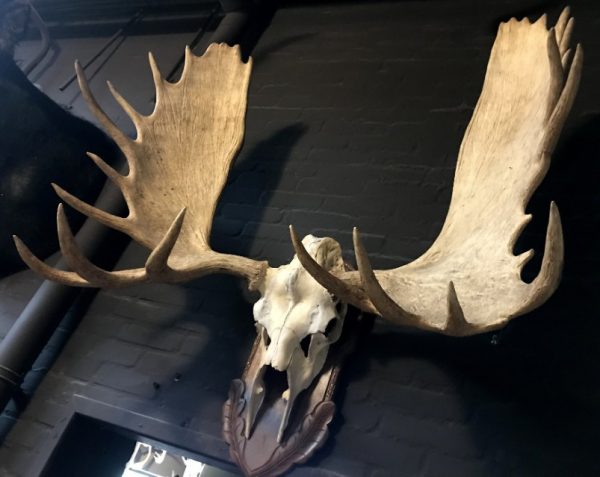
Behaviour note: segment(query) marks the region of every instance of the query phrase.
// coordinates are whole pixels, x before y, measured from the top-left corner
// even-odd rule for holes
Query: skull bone
[[[278,441],[282,439],[293,404],[299,393],[309,387],[313,380],[323,368],[330,346],[338,340],[341,334],[346,307],[315,281],[295,256],[289,264],[269,269],[263,285],[260,290],[262,297],[255,303],[253,311],[257,329],[261,341],[260,348],[261,371],[252,382],[251,399],[248,408],[246,435],[250,434],[250,429],[263,398],[264,388],[262,377],[267,366],[286,373],[288,388],[281,397],[287,402],[279,430]],[[305,248],[320,265],[329,271],[342,271],[344,267],[340,245],[332,238],[318,238],[308,234],[302,241]]]

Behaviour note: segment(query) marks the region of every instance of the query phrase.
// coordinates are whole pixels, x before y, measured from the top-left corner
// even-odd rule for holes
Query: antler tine
[[[75,273],[61,270],[51,267],[36,257],[18,236],[13,235],[13,239],[20,257],[27,265],[30,268],[40,275],[47,279],[60,283],[64,285],[84,287],[93,287],[95,286]]]
[[[167,263],[170,254],[179,236],[187,208],[183,208],[179,213],[169,228],[162,240],[149,256],[146,262],[145,266],[148,276],[157,276],[171,270]]]
[[[561,12],[557,21],[555,25],[555,28],[557,43],[561,43],[567,24],[571,19],[570,14],[570,7],[566,6]]]
[[[129,234],[127,223],[125,218],[115,216],[95,207],[90,205],[69,193],[56,184],[52,183],[52,186],[59,197],[71,206],[83,214],[87,216],[95,219],[99,222],[107,226],[124,233]]]
[[[92,93],[84,72],[78,60],[75,60],[75,68],[77,77],[81,92],[90,110],[125,154],[130,161],[134,154],[132,147],[132,140],[124,133],[116,125],[101,108]]]
[[[583,61],[583,49],[579,43],[576,48],[566,81],[561,94],[548,121],[548,127],[546,131],[545,142],[543,145],[544,150],[549,151],[553,150],[559,137],[559,133],[566,119],[576,95],[580,81]]]
[[[143,120],[143,115],[138,112],[126,99],[119,93],[111,82],[107,80],[107,85],[109,90],[114,98],[121,107],[127,114],[133,123],[136,129],[136,133],[139,139],[140,132],[142,131],[141,124]]]
[[[544,13],[534,22],[532,23],[535,24],[541,23],[544,27],[545,29],[547,22],[547,15],[548,14]],[[525,20],[529,21],[529,19],[527,18],[522,19],[525,21]]]
[[[462,336],[470,334],[469,331],[474,329],[471,325],[467,322],[454,285],[453,281],[450,281],[448,287],[447,301],[448,313],[448,317],[444,333],[453,336]],[[479,333],[479,331],[476,327],[474,333]]]
[[[375,276],[366,251],[362,242],[358,228],[354,227],[353,232],[353,239],[358,269],[365,292],[381,316],[385,319],[400,325],[414,326],[425,329],[429,329],[432,327],[420,322],[419,317],[403,309],[389,297],[380,284]]]
[[[296,254],[301,264],[310,274],[313,278],[341,300],[351,304],[361,309],[376,313],[375,309],[364,292],[357,287],[354,287],[333,275],[318,264],[307,251],[296,233],[294,228],[291,224],[289,227],[292,244]]]
[[[570,18],[567,24],[559,45],[560,50],[563,55],[568,48],[572,33],[574,28],[575,22],[574,18]]]
[[[555,32],[554,33],[554,27],[547,31],[547,52],[550,69],[550,79],[551,85],[550,89],[553,91],[555,96],[552,98],[555,102],[561,91],[564,81],[564,72],[562,64],[562,55],[559,49],[559,45],[557,44]],[[547,115],[551,116],[551,111],[549,111]]]
[[[36,257],[30,250],[18,237],[14,236],[14,240],[20,255],[28,266],[46,278],[55,281],[68,285],[77,286],[115,288],[156,280],[167,282],[191,279],[216,270],[222,270],[227,260],[218,254],[214,257],[206,257],[203,263],[192,269],[186,270],[173,270],[167,264],[169,256],[179,236],[185,215],[186,209],[182,209],[159,244],[152,252],[148,258],[144,268],[140,268],[117,271],[108,271],[96,266],[83,255],[77,244],[65,214],[63,205],[59,204],[57,211],[57,226],[60,249],[68,265],[74,272],[68,272],[56,269],[47,265]],[[249,272],[248,279],[253,278]]]
[[[562,56],[561,61],[563,69],[564,70],[566,70],[570,62],[572,55],[572,51],[571,49],[567,49]]]
[[[86,154],[106,176],[117,186],[122,190],[124,185],[125,177],[109,165],[97,155],[91,152],[86,152]]]
[[[156,98],[155,103],[155,111],[157,106],[161,100],[162,92],[164,81],[159,68],[157,64],[156,60],[151,51],[148,54],[149,63],[155,87],[155,94]]]
[[[65,214],[63,205],[59,204],[57,211],[57,229],[60,247],[62,253],[68,265],[73,271],[86,280],[93,286],[98,287],[118,287],[142,282],[147,278],[143,268],[111,272],[105,270],[98,267],[89,261],[81,252],[76,242]]]
[[[176,241],[185,215],[185,209],[180,212],[167,233],[159,245],[152,253],[146,263],[146,268],[141,268],[111,272],[101,269],[89,261],[81,252],[77,244],[65,214],[63,205],[59,204],[57,211],[57,228],[60,248],[67,264],[74,272],[70,272],[57,269],[46,264],[35,256],[27,246],[17,236],[13,236],[18,253],[26,264],[43,277],[66,285],[86,287],[120,287],[148,281],[148,278],[156,277],[167,271],[166,260]]]
[[[180,81],[187,75],[192,63],[194,56],[189,45],[186,45],[184,49],[184,60],[183,69],[180,76],[179,81]],[[209,54],[214,44],[208,46],[206,53]]]
[[[557,22],[555,26],[556,36],[556,41],[559,47],[561,54],[564,54],[568,47],[571,37],[575,23],[574,18],[570,17],[570,7],[565,7],[561,13]]]
[[[522,313],[529,311],[535,308],[545,301],[556,289],[559,283],[562,270],[564,251],[564,241],[560,216],[558,208],[554,202],[551,202],[542,263],[538,276],[529,284],[525,286],[530,290],[528,299],[524,305]]]

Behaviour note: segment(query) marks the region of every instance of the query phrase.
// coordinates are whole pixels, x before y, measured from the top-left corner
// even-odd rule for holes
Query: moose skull
[[[291,262],[278,268],[269,268],[260,291],[262,296],[255,304],[253,312],[260,341],[258,353],[260,362],[257,373],[250,378],[250,394],[246,424],[246,437],[250,435],[252,425],[264,398],[265,390],[263,375],[269,365],[277,371],[286,372],[288,388],[283,393],[285,408],[278,434],[278,441],[281,442],[294,402],[300,392],[306,389],[323,368],[330,345],[339,340],[347,307],[315,281],[295,256]],[[302,241],[311,256],[324,268],[331,271],[341,271],[344,267],[339,244],[331,238],[318,238],[308,234]]]

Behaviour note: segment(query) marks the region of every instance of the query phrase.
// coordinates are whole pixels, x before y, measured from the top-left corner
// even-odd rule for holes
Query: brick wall
[[[219,205],[212,241],[216,250],[268,259],[273,266],[288,262],[292,254],[286,225],[293,223],[301,234],[329,235],[340,241],[348,259],[352,260],[350,232],[354,224],[361,228],[375,267],[381,268],[406,263],[424,251],[439,233],[449,200],[456,153],[481,87],[484,71],[498,21],[516,14],[540,15],[536,1],[502,1],[487,5],[445,1],[317,5],[280,9],[254,51],[255,67],[250,92],[246,142]],[[598,411],[600,358],[598,347],[597,249],[600,209],[596,192],[600,138],[598,80],[600,76],[600,6],[591,1],[573,1],[572,8],[577,21],[575,38],[584,44],[586,59],[580,92],[548,176],[529,207],[537,216],[524,235],[522,247],[532,244],[541,252],[549,198],[555,199],[561,211],[566,239],[566,266],[562,287],[546,305],[495,334],[461,340],[404,331],[377,323],[346,367],[337,398],[339,409],[328,443],[306,466],[294,470],[291,475],[404,476],[597,476]],[[203,435],[205,447],[191,449],[218,459],[227,459],[227,446],[220,441],[220,411],[231,380],[240,374],[253,338],[250,302],[237,279],[211,276],[184,286],[150,285],[98,293],[82,321],[0,449],[0,475],[27,476],[35,457],[54,441],[75,393]],[[148,71],[127,70],[120,88],[124,95],[136,97],[136,78],[148,83]],[[119,263],[122,267],[141,264],[145,253],[132,244]],[[122,66],[151,46],[145,44],[116,60],[110,69],[123,75]],[[9,297],[20,292],[19,280],[14,278],[0,290]],[[180,46],[184,38],[162,39],[155,44]],[[550,1],[544,8],[556,19],[560,6]]]

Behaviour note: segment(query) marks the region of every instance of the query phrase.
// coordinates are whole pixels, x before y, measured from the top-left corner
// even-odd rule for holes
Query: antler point
[[[302,245],[298,235],[293,225],[290,224],[289,227],[290,234],[292,242],[294,249],[298,250],[297,249],[302,247]]]
[[[22,239],[15,234],[12,237],[18,252],[22,259],[28,264],[27,258],[31,257],[35,257],[29,248],[23,241]]]
[[[544,14],[540,16],[540,17],[536,22],[536,23],[540,22],[545,28],[547,20],[547,15],[545,12]],[[552,27],[551,30],[554,30],[554,27]]]
[[[449,280],[447,301],[448,313],[448,319],[445,331],[453,335],[460,336],[465,334],[465,329],[468,330],[469,324],[465,317],[464,312],[460,303],[453,280]]]
[[[353,238],[354,246],[357,252],[357,259],[359,254],[361,254],[366,255],[366,251],[363,244],[362,243],[361,235],[359,230],[358,227],[354,227],[353,230]]]
[[[70,227],[68,223],[63,204],[59,203],[57,207],[57,225],[59,237],[60,241],[61,229],[65,229],[65,226],[68,230],[70,234]]]
[[[68,194],[61,186],[55,183],[51,183],[51,186],[54,190],[56,194],[64,200],[64,196]]]
[[[187,207],[183,207],[180,211],[176,217],[174,222],[178,223],[183,221],[187,211]]]

